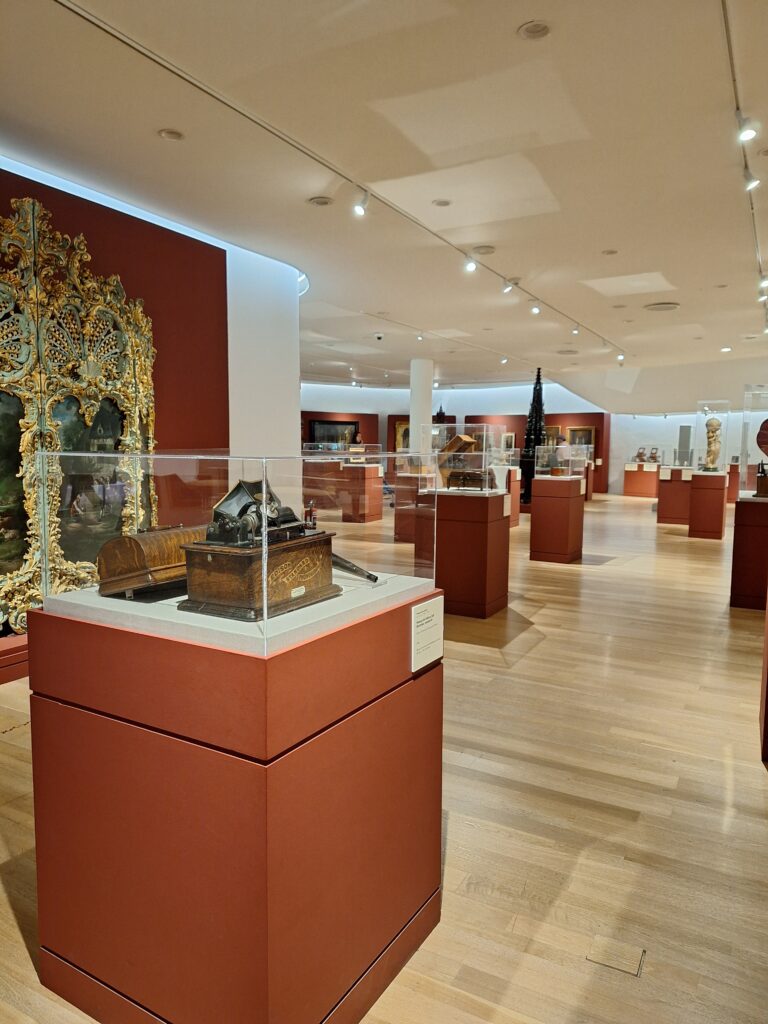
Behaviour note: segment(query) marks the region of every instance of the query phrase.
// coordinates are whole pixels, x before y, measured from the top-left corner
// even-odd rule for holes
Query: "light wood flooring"
[[[656,527],[649,500],[599,497],[587,508],[584,563],[570,566],[528,562],[528,521],[511,532],[510,608],[485,622],[450,617],[447,621],[444,814],[445,848],[443,922],[365,1019],[365,1024],[761,1024],[768,1020],[768,776],[759,761],[757,730],[763,615],[729,609],[730,542],[689,541],[682,527]],[[40,988],[34,970],[35,914],[34,847],[26,687],[19,683],[0,686],[0,1024],[81,1024],[88,1019]]]

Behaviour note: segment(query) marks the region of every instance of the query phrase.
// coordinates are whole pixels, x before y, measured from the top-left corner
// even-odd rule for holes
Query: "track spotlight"
[[[439,383],[436,379],[434,382],[433,380],[433,389],[437,389],[439,387]]]
[[[739,128],[738,138],[741,143],[745,143],[753,140],[757,135],[757,130],[751,120],[743,115],[739,112],[737,116]]]
[[[538,304],[534,302],[530,307],[530,311],[532,315],[539,315],[541,312],[541,308]]]
[[[466,257],[464,265],[465,272],[471,273],[475,272],[477,268],[477,264],[475,260],[470,257]]]
[[[760,284],[760,288],[764,289],[768,289],[768,276],[763,276],[761,279]]]
[[[768,302],[768,294],[763,294],[758,297],[758,302],[764,303]]]
[[[619,363],[623,363],[625,359],[625,354],[621,353],[617,356],[617,360]]]
[[[506,365],[508,362],[508,357],[503,357],[500,361],[502,365]]]
[[[721,353],[727,353],[732,352],[732,347],[728,346],[725,346],[720,349]]]
[[[571,330],[572,335],[578,335],[580,330],[578,325],[574,325]]]
[[[418,334],[416,340],[419,342],[423,341],[423,336],[422,334]]]
[[[751,172],[747,166],[745,166],[744,170],[745,188],[747,192],[751,191],[760,185],[760,179],[755,177]]]
[[[768,335],[768,323],[766,323],[766,325],[763,330],[763,334]]]
[[[363,190],[360,197],[356,201],[353,207],[354,214],[358,217],[362,217],[366,215],[369,198],[369,191]]]
[[[511,292],[514,287],[514,283],[507,279],[503,281],[502,290],[503,294],[507,294]]]

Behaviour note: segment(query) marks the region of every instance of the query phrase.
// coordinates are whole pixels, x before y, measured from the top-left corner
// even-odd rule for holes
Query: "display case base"
[[[736,500],[735,508],[730,601],[730,607],[760,610],[766,610],[766,590],[768,586],[768,498]]]
[[[725,473],[717,473],[695,472],[692,476],[690,488],[689,529],[688,537],[700,539],[722,540],[725,533],[727,486],[727,477]]]
[[[395,938],[381,953],[333,1009],[315,1024],[357,1024],[384,992],[440,921],[441,897],[437,890]],[[39,974],[43,985],[102,1024],[177,1024],[161,1017],[44,948],[39,951]]]
[[[584,479],[540,477],[534,479],[532,486],[533,508],[530,539],[530,560],[562,563],[568,563],[580,560],[582,555],[584,514],[586,483]]]

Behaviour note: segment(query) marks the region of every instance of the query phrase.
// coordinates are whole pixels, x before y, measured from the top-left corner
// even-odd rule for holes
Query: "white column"
[[[431,441],[424,438],[422,429],[423,425],[432,423],[432,403],[434,364],[431,359],[412,359],[410,365],[410,420],[409,425],[410,449],[414,451],[431,451]]]
[[[299,455],[301,446],[298,271],[291,266],[245,250],[234,248],[227,251],[227,294],[228,304],[230,452],[234,455]]]

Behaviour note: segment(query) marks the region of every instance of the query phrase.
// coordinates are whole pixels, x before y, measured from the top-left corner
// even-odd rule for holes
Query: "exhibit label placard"
[[[438,660],[443,657],[444,599],[441,595],[413,606],[411,610],[412,614],[411,644],[412,650],[412,673]]]
[[[661,467],[659,470],[659,480],[671,480],[671,467]]]
[[[511,514],[511,495],[508,494],[503,497],[503,516],[508,518]]]

